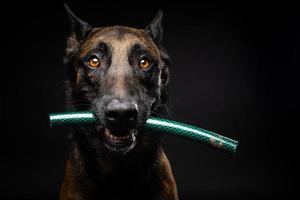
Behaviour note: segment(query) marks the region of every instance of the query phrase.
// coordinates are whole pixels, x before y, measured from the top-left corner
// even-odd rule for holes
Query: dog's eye
[[[148,58],[144,57],[140,59],[139,63],[139,67],[142,69],[146,69],[150,67],[150,62]]]
[[[98,68],[100,65],[100,60],[95,56],[91,56],[93,57],[89,58],[88,63],[88,65],[92,68]]]

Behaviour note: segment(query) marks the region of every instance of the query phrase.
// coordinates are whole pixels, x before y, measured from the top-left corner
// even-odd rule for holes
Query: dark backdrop
[[[201,4],[157,2],[122,4],[115,2],[108,4],[99,2],[95,3],[69,3],[74,12],[93,26],[124,25],[142,28],[148,24],[159,8],[163,9],[165,14],[164,21],[165,32],[163,41],[173,60],[171,80],[174,118],[239,140],[240,144],[237,156],[233,157],[200,144],[168,136],[164,145],[174,171],[181,199],[189,200],[198,199],[250,199],[284,197],[290,197],[294,190],[296,176],[294,162],[296,155],[298,131],[293,128],[296,116],[298,86],[297,59],[299,52],[299,17],[296,5],[283,4],[219,4],[213,3]],[[59,186],[63,177],[65,161],[68,153],[67,128],[50,129],[47,116],[48,112],[57,112],[64,111],[64,81],[66,71],[62,63],[66,38],[69,32],[69,25],[61,3],[48,4],[44,2],[22,5],[14,2],[1,6],[1,92],[1,126],[0,195],[1,199],[57,199]]]

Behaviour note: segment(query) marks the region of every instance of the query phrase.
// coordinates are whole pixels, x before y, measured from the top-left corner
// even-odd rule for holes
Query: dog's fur
[[[74,15],[66,5],[72,26],[72,31],[67,41],[66,56],[64,61],[68,68],[68,79],[66,95],[67,99],[67,107],[68,111],[83,110],[89,110],[95,112],[99,118],[100,127],[106,127],[103,111],[108,102],[113,98],[118,98],[123,100],[135,102],[138,107],[137,121],[133,128],[139,130],[134,144],[124,150],[112,149],[103,144],[103,132],[99,131],[97,127],[88,127],[74,128],[72,135],[72,149],[66,165],[65,177],[61,187],[60,200],[85,200],[98,199],[107,200],[128,199],[135,200],[139,199],[148,200],[178,200],[176,184],[167,158],[161,145],[161,135],[143,132],[140,128],[149,116],[167,115],[169,68],[170,62],[169,57],[161,45],[162,35],[162,14],[160,10],[147,29],[138,29],[121,26],[94,28]],[[91,69],[85,65],[85,61],[92,53],[101,54],[101,67],[97,69]],[[151,67],[146,70],[139,69],[136,64],[140,54],[146,55],[152,59]]]

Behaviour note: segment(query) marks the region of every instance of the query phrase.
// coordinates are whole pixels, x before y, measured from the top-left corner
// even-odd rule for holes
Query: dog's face
[[[92,28],[86,23],[77,18],[68,8],[73,27],[72,35],[68,38],[66,62],[69,66],[69,77],[72,89],[71,100],[75,110],[91,110],[98,116],[99,121],[95,127],[89,129],[87,137],[97,140],[97,144],[106,148],[110,151],[121,153],[125,153],[133,149],[136,145],[143,137],[139,131],[149,116],[154,113],[159,113],[163,106],[165,105],[166,87],[168,80],[168,66],[169,62],[168,57],[165,52],[161,49],[160,43],[162,35],[161,21],[162,15],[160,11],[150,25],[145,29],[137,29],[128,27],[118,26],[99,28]]]

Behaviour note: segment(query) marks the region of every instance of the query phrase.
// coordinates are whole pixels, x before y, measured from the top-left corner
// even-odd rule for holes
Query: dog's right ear
[[[68,38],[67,41],[66,54],[68,55],[76,51],[77,51],[78,48],[80,44],[85,38],[92,29],[92,28],[90,25],[79,18],[74,14],[66,3],[64,3],[64,6],[69,19],[70,19],[71,25],[71,34]]]

